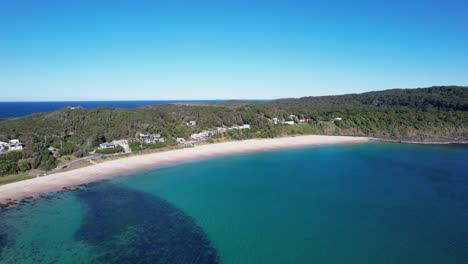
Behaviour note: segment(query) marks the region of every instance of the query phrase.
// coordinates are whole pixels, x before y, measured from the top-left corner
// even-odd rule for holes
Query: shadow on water
[[[86,191],[77,192],[77,195],[87,209],[82,224],[75,235],[75,239],[91,245],[93,249],[91,263],[219,263],[219,258],[216,251],[212,246],[207,236],[192,218],[162,199],[149,194],[107,182],[105,184],[95,183]]]

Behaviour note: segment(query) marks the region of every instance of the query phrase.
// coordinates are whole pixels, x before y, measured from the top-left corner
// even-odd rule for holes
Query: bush
[[[143,150],[144,149],[140,143],[138,142],[130,142],[128,143],[130,148],[132,151],[133,152],[138,152]]]
[[[130,143],[129,144],[130,149],[131,147],[132,152],[139,152],[146,149],[156,149],[166,147],[169,145],[166,143],[161,143],[163,142],[151,144],[144,143],[132,142]]]
[[[96,150],[96,153],[103,154],[113,154],[118,153],[123,151],[123,148],[120,146],[118,146],[114,148],[100,149]]]
[[[145,144],[145,147],[151,149],[155,149],[162,148],[167,146],[167,144],[165,143],[159,142],[161,143],[149,144]]]

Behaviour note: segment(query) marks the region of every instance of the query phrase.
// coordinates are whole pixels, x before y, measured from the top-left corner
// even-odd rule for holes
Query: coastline
[[[394,143],[414,144],[425,145],[459,145],[468,144],[468,140],[447,140],[443,141],[439,140],[432,141],[430,140],[426,141],[408,140],[400,139],[402,140],[396,139],[375,138],[373,140],[381,142]]]
[[[161,152],[131,156],[120,159],[107,161],[90,166],[63,172],[54,173],[49,175],[3,185],[0,186],[0,203],[10,203],[14,200],[18,200],[43,193],[58,191],[66,187],[78,185],[87,183],[142,170],[194,160],[205,159],[216,157],[255,152],[311,146],[362,143],[373,141],[373,139],[366,137],[330,136],[309,135],[305,136],[289,137],[269,139],[254,139],[239,141],[218,143],[199,146],[192,148],[186,148]]]

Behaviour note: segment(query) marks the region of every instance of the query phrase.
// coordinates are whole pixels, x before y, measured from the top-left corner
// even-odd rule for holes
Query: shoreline
[[[332,136],[309,135],[302,136],[267,139],[251,139],[247,140],[226,142],[204,145],[191,148],[185,148],[154,153],[132,156],[114,160],[107,161],[90,166],[71,170],[11,183],[0,186],[0,204],[5,204],[10,203],[14,200],[18,200],[44,193],[58,191],[66,187],[79,185],[143,170],[195,160],[206,159],[224,156],[281,149],[295,148],[312,146],[362,143],[374,141],[373,139],[366,137]]]
[[[402,139],[402,140],[397,139],[373,138],[371,139],[377,141],[381,142],[392,143],[415,144],[422,145],[461,145],[468,144],[468,140],[460,140],[434,141],[426,141],[406,140]]]

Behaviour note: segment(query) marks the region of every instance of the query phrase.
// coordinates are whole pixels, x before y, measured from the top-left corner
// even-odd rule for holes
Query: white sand
[[[72,170],[12,183],[0,186],[0,203],[5,202],[7,198],[14,199],[19,199],[41,193],[55,191],[67,186],[77,185],[136,171],[190,160],[230,155],[234,154],[285,148],[289,148],[319,145],[342,144],[368,142],[371,138],[361,137],[329,136],[313,136],[303,136],[268,139],[256,139],[240,141],[212,144],[195,147],[141,155],[137,155],[115,160],[106,161],[92,166]]]

